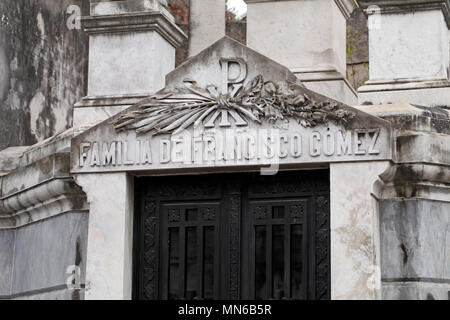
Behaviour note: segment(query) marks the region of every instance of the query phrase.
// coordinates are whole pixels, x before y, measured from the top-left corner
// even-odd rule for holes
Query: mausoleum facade
[[[177,25],[164,0],[126,0],[122,1],[90,1],[90,15],[82,18],[83,28],[89,36],[89,66],[87,95],[73,106],[73,127],[33,146],[0,151],[0,299],[232,299],[419,299],[450,299],[450,121],[449,28],[449,1],[247,0],[247,46],[225,36],[223,1],[200,8],[201,0],[191,0],[195,30],[190,36],[189,58],[175,69],[175,50],[188,37]],[[346,79],[346,20],[357,6],[364,8],[369,25],[370,79],[356,91]]]

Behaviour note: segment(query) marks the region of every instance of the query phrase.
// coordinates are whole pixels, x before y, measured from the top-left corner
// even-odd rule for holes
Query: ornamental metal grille
[[[233,299],[330,299],[330,235],[329,202],[329,174],[327,170],[306,172],[292,171],[282,172],[274,176],[262,176],[250,173],[196,176],[136,178],[135,264],[134,295],[135,299]]]

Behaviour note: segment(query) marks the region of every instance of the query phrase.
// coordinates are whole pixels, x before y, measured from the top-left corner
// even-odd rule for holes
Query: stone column
[[[307,88],[342,102],[352,105],[357,103],[357,93],[346,80],[346,20],[356,6],[356,1],[350,0],[245,0],[248,5],[247,22],[247,45],[251,48],[288,67],[304,83]]]
[[[76,182],[88,196],[89,210],[89,219],[86,270],[86,287],[85,300],[128,300],[132,298],[132,255],[133,233],[134,191],[133,178],[125,173],[110,173],[108,174],[95,174],[75,175]]]
[[[189,52],[189,56],[191,57],[197,54],[225,36],[226,27],[225,20],[225,0],[190,0],[190,31]]]
[[[378,190],[379,176],[386,172],[390,167],[390,163],[386,161],[378,162],[336,163],[330,164],[331,210],[331,295],[333,300],[374,299],[381,299],[380,239],[379,213],[377,196]]]
[[[407,103],[430,106],[449,105],[450,97],[449,64],[449,35],[450,17],[448,0],[417,0],[413,1],[399,0],[384,1],[368,0],[358,0],[360,6],[364,8],[369,20],[369,46],[370,78],[359,90],[359,104],[368,104]]]
[[[174,18],[164,5],[166,1],[156,0],[126,0],[124,1],[91,1],[90,16],[82,18],[84,29],[89,35],[89,59],[88,96],[74,106],[74,127],[86,122],[103,120],[109,117],[164,87],[166,74],[175,68],[175,50],[187,36],[176,26]]]

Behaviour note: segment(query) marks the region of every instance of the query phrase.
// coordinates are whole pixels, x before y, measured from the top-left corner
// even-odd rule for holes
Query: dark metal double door
[[[329,184],[328,171],[300,172],[290,171],[271,176],[262,176],[250,173],[177,177],[137,178],[135,246],[135,298],[142,299],[326,299],[330,297],[329,232]]]

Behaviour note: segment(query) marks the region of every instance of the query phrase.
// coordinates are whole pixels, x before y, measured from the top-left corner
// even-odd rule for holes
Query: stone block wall
[[[367,19],[361,9],[357,8],[351,15],[349,20],[347,22],[347,41],[346,45],[347,51],[347,79],[353,87],[356,89],[364,84],[369,78],[369,58],[368,35]]]

